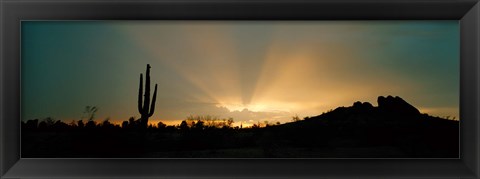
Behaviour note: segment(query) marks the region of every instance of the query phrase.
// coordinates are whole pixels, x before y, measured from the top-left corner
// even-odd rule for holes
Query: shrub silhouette
[[[85,128],[86,127],[88,129],[94,129],[96,126],[96,122],[92,120],[89,120],[86,124]]]
[[[79,120],[78,122],[78,126],[79,128],[83,128],[85,125],[83,121],[84,120]]]
[[[106,119],[102,122],[102,128],[107,129],[111,129],[115,126],[111,123],[110,124],[110,119],[108,118]]]
[[[184,132],[189,130],[189,128],[187,122],[184,120],[183,120],[180,125],[179,128],[181,131],[185,131]]]
[[[160,122],[157,123],[157,128],[160,129],[164,129],[166,126],[164,123]]]
[[[46,126],[48,127],[53,125],[53,123],[54,125],[56,121],[52,118],[50,117],[48,117],[44,119],[43,122],[45,122]]]
[[[205,128],[204,123],[205,122],[200,120],[198,121],[197,121],[193,127],[195,130],[199,130],[200,131],[204,129]]]
[[[25,128],[30,129],[36,129],[38,126],[38,121],[40,120],[36,119],[34,120],[28,120],[25,124]]]
[[[123,121],[122,124],[121,128],[122,127],[124,129],[128,128],[128,123],[129,125],[128,121]]]

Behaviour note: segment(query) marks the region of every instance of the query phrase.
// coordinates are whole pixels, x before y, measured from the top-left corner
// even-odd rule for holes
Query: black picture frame
[[[393,0],[389,1],[373,0],[246,0],[143,0],[137,1],[125,0],[0,0],[1,19],[0,104],[0,178],[138,178],[155,177],[174,178],[191,177],[214,178],[332,178],[360,177],[375,178],[480,178],[479,153],[480,149],[479,132],[479,84],[480,5],[478,0]],[[170,20],[386,20],[459,20],[461,35],[461,81],[460,110],[461,142],[460,159],[24,159],[20,158],[20,127],[19,123],[20,109],[20,20],[153,20],[155,19]]]

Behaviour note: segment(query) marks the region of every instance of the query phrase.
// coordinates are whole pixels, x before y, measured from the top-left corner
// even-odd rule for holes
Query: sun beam
[[[172,98],[172,101],[158,101],[166,108],[174,103],[179,103],[174,115],[183,117],[197,112],[221,114],[226,116],[236,112],[268,113],[270,117],[262,116],[255,120],[272,119],[281,115],[283,120],[288,120],[286,116],[297,113],[303,117],[317,115],[340,106],[349,106],[355,101],[365,101],[376,105],[376,98],[381,95],[398,95],[407,98],[425,85],[381,65],[389,61],[375,61],[370,58],[381,58],[364,51],[372,47],[364,46],[360,47],[355,43],[350,43],[347,38],[338,35],[344,33],[350,34],[353,29],[368,30],[357,25],[329,24],[325,26],[302,23],[284,25],[273,23],[267,28],[249,24],[233,24],[216,22],[196,23],[163,22],[154,24],[140,24],[133,26],[126,26],[122,28],[138,46],[148,52],[155,59],[154,69],[159,70],[169,70],[173,73],[162,76],[158,71],[152,71],[163,85],[172,85],[173,92],[185,90],[184,96],[173,97],[167,93],[159,93],[159,98]],[[377,48],[378,44],[366,41]],[[203,107],[194,104],[208,105]],[[355,37],[357,41],[363,38]]]

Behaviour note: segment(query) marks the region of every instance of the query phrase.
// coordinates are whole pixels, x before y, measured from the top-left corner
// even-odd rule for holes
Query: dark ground
[[[387,97],[379,97],[379,107],[374,107],[369,103],[356,102],[352,107],[341,107],[318,116],[307,118],[295,122],[259,128],[247,128],[241,129],[229,127],[218,128],[199,125],[189,127],[171,126],[158,128],[154,127],[146,129],[101,125],[86,127],[74,127],[57,123],[50,126],[38,127],[40,125],[22,124],[22,158],[29,158],[459,158],[459,122],[422,114],[415,108],[399,98]]]

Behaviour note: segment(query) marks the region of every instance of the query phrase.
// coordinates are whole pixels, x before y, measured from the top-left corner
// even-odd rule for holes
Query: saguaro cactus
[[[151,105],[149,108],[150,102],[150,68],[151,68],[149,64],[147,64],[146,74],[145,89],[145,93],[143,96],[143,104],[142,106],[143,82],[143,74],[140,74],[140,81],[138,99],[138,110],[141,115],[140,122],[141,126],[145,128],[148,126],[148,118],[152,116],[154,112],[155,108],[156,97],[157,91],[157,84],[155,84],[155,88],[154,93],[152,99]]]

